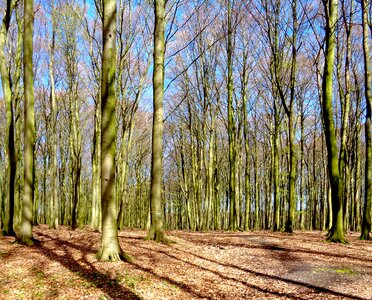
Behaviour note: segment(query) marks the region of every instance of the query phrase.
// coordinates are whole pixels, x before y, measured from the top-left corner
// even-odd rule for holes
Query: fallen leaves
[[[58,230],[51,230],[44,226],[35,226],[33,235],[40,241],[40,245],[28,247],[12,244],[12,238],[0,237],[0,299],[195,299],[372,299],[372,262],[371,243],[357,240],[358,235],[354,233],[347,235],[350,244],[344,245],[324,243],[324,233],[318,232],[297,232],[292,235],[267,231],[249,232],[210,232],[170,231],[166,233],[177,243],[168,245],[145,241],[146,231],[130,229],[120,232],[119,238],[123,251],[134,257],[134,262],[120,262],[108,263],[100,262],[95,258],[100,242],[100,234],[87,229],[72,231],[65,227]]]

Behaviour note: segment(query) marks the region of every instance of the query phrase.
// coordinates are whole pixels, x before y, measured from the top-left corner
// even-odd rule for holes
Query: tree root
[[[370,235],[368,230],[364,230],[363,232],[362,230],[361,236],[360,234],[359,240],[372,240],[372,239]]]
[[[172,240],[161,230],[156,230],[152,227],[151,227],[148,234],[145,238],[146,241],[154,241],[159,243],[170,244],[174,243],[176,242]]]
[[[16,232],[15,234],[14,230],[6,230],[4,228],[2,232],[1,232],[3,236],[16,237]]]
[[[332,229],[328,232],[326,241],[329,242],[336,243],[340,243],[347,244],[348,242],[345,238],[336,231],[335,231]]]
[[[109,247],[105,247],[101,246],[101,247],[98,252],[97,251],[96,257],[99,261],[108,262],[113,262],[122,261],[129,262],[133,262],[133,257],[125,253],[120,249],[119,250],[115,250]]]
[[[293,234],[294,232],[292,228],[288,227],[287,226],[283,232]]]
[[[39,241],[32,237],[31,238],[27,237],[17,237],[15,241],[13,242],[15,243],[28,246],[39,245],[40,243]]]

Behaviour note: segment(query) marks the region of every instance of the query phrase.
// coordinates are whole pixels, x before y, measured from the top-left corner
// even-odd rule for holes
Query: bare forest
[[[0,299],[372,299],[372,246],[371,242],[372,204],[372,130],[371,126],[372,78],[372,2],[366,0],[72,0],[0,0],[0,236]]]

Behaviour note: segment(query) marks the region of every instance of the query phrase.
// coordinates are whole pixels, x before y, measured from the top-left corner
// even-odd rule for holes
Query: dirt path
[[[365,299],[372,299],[372,243],[359,241],[357,233],[346,236],[351,244],[343,245],[324,243],[324,234],[320,232],[297,232],[292,235],[268,232],[240,232],[236,233],[222,232],[201,233],[182,231],[173,231],[168,233],[177,242],[171,246],[144,241],[145,231],[137,230],[125,230],[119,234],[121,244],[125,252],[135,257],[134,263],[100,263],[93,257],[99,246],[100,234],[87,230],[72,231],[65,228],[58,231],[49,230],[46,226],[36,226],[34,236],[42,242],[39,246],[28,247],[12,244],[12,238],[0,237],[0,299],[183,299]]]

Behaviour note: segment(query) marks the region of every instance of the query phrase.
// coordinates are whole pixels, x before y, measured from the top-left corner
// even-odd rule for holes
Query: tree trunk
[[[6,195],[4,203],[4,216],[1,216],[3,221],[3,235],[16,236],[13,228],[14,206],[15,179],[16,173],[16,159],[15,155],[14,132],[13,100],[11,89],[11,81],[5,51],[12,12],[16,1],[7,0],[6,3],[6,9],[0,31],[0,72],[6,112],[6,127],[7,157],[6,172],[7,182]]]
[[[305,193],[304,195],[305,181],[304,179],[305,173],[304,174],[305,168],[305,164],[304,157],[305,153],[304,130],[305,115],[304,114],[304,106],[302,101],[301,100],[300,107],[300,129],[301,135],[300,133],[301,138],[300,143],[300,188],[299,186],[300,192],[300,218],[299,222],[301,231],[305,229],[305,211],[304,209],[305,205],[304,201]]]
[[[100,200],[101,190],[101,176],[100,178],[101,170],[101,163],[100,165],[101,157],[101,100],[99,96],[97,96],[95,106],[94,129],[93,145],[92,162],[92,202],[91,223],[91,227],[95,230],[101,231],[102,223],[102,209]]]
[[[151,226],[146,239],[150,240],[154,240],[158,242],[170,242],[163,231],[162,210],[162,153],[163,131],[163,109],[164,87],[164,67],[165,45],[165,0],[155,0],[154,3],[155,18],[154,37],[154,48],[153,57],[154,61],[153,66],[153,117],[152,140],[152,154],[151,177],[150,207],[151,213]]]
[[[275,113],[273,141],[272,140],[273,146],[272,144],[273,149],[272,153],[273,159],[273,174],[274,196],[274,212],[273,231],[280,231],[281,226],[280,219],[280,194],[279,189],[280,191],[279,180],[279,137],[278,139],[279,132],[278,134],[279,128],[279,122],[278,120],[279,118],[278,114],[275,103]]]
[[[19,236],[17,240],[20,243],[30,245],[34,244],[34,239],[32,233],[32,224],[34,192],[34,162],[35,132],[34,103],[34,91],[33,68],[33,33],[34,21],[33,0],[24,0],[24,38],[23,43],[24,55],[23,59],[24,75],[24,98],[25,104],[24,119],[24,188],[23,207],[22,222]]]
[[[365,135],[366,145],[365,179],[365,201],[363,214],[362,231],[360,239],[365,240],[371,239],[370,235],[371,229],[371,220],[372,198],[372,137],[371,110],[372,102],[371,79],[372,78],[370,64],[369,66],[370,53],[369,55],[368,36],[368,26],[367,22],[368,10],[368,0],[362,0],[362,9],[363,31],[363,49],[365,68],[365,87],[366,109]]]
[[[56,30],[55,25],[55,21],[54,0],[51,1],[52,17],[52,38],[50,46],[50,52],[49,73],[51,85],[50,95],[51,105],[51,143],[51,168],[50,172],[51,176],[51,186],[50,211],[50,227],[58,230],[59,221],[58,210],[59,212],[58,203],[58,176],[57,153],[57,108],[55,88],[54,71],[54,63],[55,41]]]
[[[21,138],[22,134],[21,130],[22,122],[22,113],[21,102],[22,98],[21,75],[22,67],[23,35],[23,21],[19,14],[18,10],[15,10],[15,12],[17,23],[17,28],[18,32],[17,37],[17,50],[15,60],[15,68],[13,84],[13,91],[15,115],[15,149],[16,171],[14,203],[14,226],[19,227],[21,223],[22,215],[22,180],[23,175],[22,168],[22,140]]]
[[[129,256],[125,255],[120,246],[118,238],[117,223],[117,212],[115,196],[115,163],[116,141],[116,123],[115,108],[116,104],[115,87],[116,63],[116,1],[112,0],[103,0],[103,44],[102,61],[101,84],[102,113],[101,136],[101,192],[102,214],[102,236],[100,249],[98,251],[97,258],[102,261],[117,261],[122,259],[131,260]]]
[[[343,195],[342,180],[340,180],[339,164],[339,160],[336,133],[333,117],[334,117],[332,104],[333,94],[333,75],[335,55],[335,34],[337,22],[338,11],[338,0],[323,0],[326,15],[325,62],[322,86],[323,117],[326,143],[328,154],[328,167],[331,189],[333,221],[332,222],[332,226],[328,234],[327,241],[334,242],[345,242],[343,228]]]
[[[229,226],[229,230],[236,230],[237,225],[236,200],[236,135],[235,120],[234,116],[233,99],[233,67],[232,63],[233,51],[233,33],[231,11],[231,5],[230,0],[228,0],[227,12],[228,13],[227,26],[227,76],[228,118],[228,128],[229,150],[229,189],[230,211]]]
[[[341,79],[341,62],[338,63],[337,74],[339,82],[339,91],[341,103],[342,118],[341,131],[341,143],[340,148],[339,167],[340,175],[343,185],[343,205],[344,221],[344,230],[347,230],[348,206],[348,169],[349,169],[347,157],[347,140],[349,124],[350,104],[350,69],[351,47],[351,33],[352,27],[353,5],[353,1],[351,1],[350,6],[350,19],[348,22],[344,5],[344,1],[342,1],[342,9],[343,13],[344,23],[346,34],[346,46],[345,69],[345,91],[342,90]],[[338,45],[337,52],[339,58],[341,50],[341,45]],[[341,34],[338,34],[338,43],[340,38]]]

